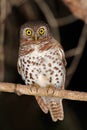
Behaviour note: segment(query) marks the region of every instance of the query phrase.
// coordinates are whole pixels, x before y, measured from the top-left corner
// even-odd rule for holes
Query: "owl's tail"
[[[63,108],[62,104],[62,100],[58,99],[60,100],[58,102],[52,101],[51,101],[49,105],[49,109],[52,119],[52,120],[56,122],[58,120],[63,120],[64,118]]]

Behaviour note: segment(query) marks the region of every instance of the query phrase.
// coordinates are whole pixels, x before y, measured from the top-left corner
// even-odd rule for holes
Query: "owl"
[[[65,81],[65,77],[66,73],[65,68],[66,62],[64,52],[62,47],[60,43],[53,37],[49,28],[48,25],[43,22],[28,22],[23,25],[20,30],[20,38],[19,55],[17,65],[19,74],[21,75],[23,80],[24,80],[26,85],[35,84],[38,86],[45,88],[43,87],[53,87],[57,89],[64,89]],[[53,121],[62,120],[64,119],[64,115],[62,103],[62,99],[61,98],[40,96],[35,96],[36,99],[40,107],[44,113],[48,113],[48,111],[49,111]]]

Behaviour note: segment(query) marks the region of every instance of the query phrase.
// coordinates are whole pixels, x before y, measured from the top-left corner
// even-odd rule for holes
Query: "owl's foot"
[[[47,92],[50,94],[53,94],[55,87],[54,89],[53,85],[49,85],[45,88],[48,88]]]

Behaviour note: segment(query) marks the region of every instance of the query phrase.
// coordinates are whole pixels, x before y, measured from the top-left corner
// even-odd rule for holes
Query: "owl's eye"
[[[44,28],[40,28],[39,30],[39,34],[42,35],[45,33],[45,29]]]
[[[30,29],[26,29],[26,34],[27,36],[31,36],[32,35],[32,31]]]

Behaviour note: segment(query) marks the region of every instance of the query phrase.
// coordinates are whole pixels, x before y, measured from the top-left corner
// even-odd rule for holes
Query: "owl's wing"
[[[62,45],[57,41],[55,41],[55,46],[57,50],[59,55],[60,55],[60,59],[62,60],[64,67],[67,65],[66,58],[65,60],[65,55]],[[65,80],[66,70],[65,71],[64,79],[63,86],[60,88],[64,89],[65,84]]]
[[[36,99],[41,109],[44,113],[48,113],[48,109],[47,105],[46,105],[41,97],[42,96],[35,96]]]
[[[58,50],[58,52],[60,55],[62,61],[63,61],[65,67],[67,64],[67,62],[66,62],[64,50],[62,46],[59,42],[55,40],[55,42],[56,46],[55,46]]]
[[[59,48],[59,49],[61,53],[62,60],[65,66],[67,65],[67,62],[66,61],[64,52],[62,48]]]
[[[18,59],[17,66],[18,73],[21,75],[22,71],[21,66],[20,59]]]
[[[49,41],[49,42],[42,47],[41,46],[40,51],[44,51],[45,49],[45,51],[50,49],[54,49],[55,48],[58,52],[59,56],[60,54],[60,58],[63,62],[63,63],[65,67],[67,63],[65,57],[64,51],[62,46],[58,41],[53,38]]]

